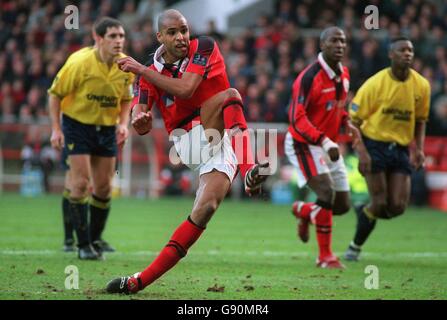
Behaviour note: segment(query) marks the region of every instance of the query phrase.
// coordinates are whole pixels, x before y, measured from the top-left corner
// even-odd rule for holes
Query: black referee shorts
[[[68,149],[66,144],[65,144],[62,150],[60,162],[61,166],[64,171],[66,171],[70,169],[70,166],[68,156]]]
[[[84,124],[65,115],[62,116],[62,128],[65,138],[65,146],[67,155],[74,155],[87,154],[95,156],[108,157],[115,157],[117,154],[117,150],[115,126],[101,126]]]
[[[402,146],[396,143],[390,143],[374,140],[363,136],[363,140],[372,162],[372,173],[377,173],[384,172],[388,173],[399,172],[407,175],[411,175],[413,170],[409,158],[409,150],[407,146]]]

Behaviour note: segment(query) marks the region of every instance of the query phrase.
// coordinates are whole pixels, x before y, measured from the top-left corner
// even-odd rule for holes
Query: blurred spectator
[[[40,153],[40,160],[39,158],[41,168],[43,175],[43,186],[46,193],[50,193],[50,187],[49,178],[54,169],[58,159],[58,153],[55,149],[51,147],[51,145],[48,141],[43,144]]]
[[[131,26],[136,24],[138,20],[138,16],[136,14],[136,10],[135,1],[133,0],[127,0],[124,5],[123,11],[119,14],[118,19],[122,22],[124,26]]]
[[[160,181],[163,187],[164,195],[176,196],[183,195],[189,195],[191,190],[192,178],[191,172],[182,163],[174,164],[169,161],[166,167],[161,171],[160,176]]]
[[[435,136],[447,136],[447,95],[441,95],[434,101],[434,105],[432,109],[431,109],[429,122],[427,126],[427,134]]]
[[[225,37],[224,36],[224,35],[217,30],[216,24],[214,20],[209,20],[208,23],[206,34],[207,35],[212,37],[220,43]]]
[[[164,5],[162,0],[141,0],[139,3],[137,11],[138,17],[141,19],[147,19],[151,17],[155,17],[159,15],[163,10],[164,9]]]

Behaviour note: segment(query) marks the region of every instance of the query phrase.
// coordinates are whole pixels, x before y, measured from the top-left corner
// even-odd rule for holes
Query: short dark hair
[[[123,27],[123,25],[119,20],[109,17],[102,17],[94,23],[94,27],[93,27],[95,32],[98,36],[103,37],[106,33],[108,28],[113,27]]]
[[[344,33],[344,32],[340,27],[336,26],[330,26],[332,27],[328,27],[323,30],[320,35],[320,43],[324,42],[325,41],[331,36],[334,31],[340,31]]]
[[[408,37],[401,35],[400,35],[391,39],[389,45],[389,50],[393,50],[396,43],[400,41],[411,41]]]

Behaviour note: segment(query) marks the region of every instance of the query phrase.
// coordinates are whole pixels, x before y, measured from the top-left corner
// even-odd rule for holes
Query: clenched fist
[[[127,56],[128,57],[121,58],[117,60],[118,67],[123,71],[126,72],[131,72],[137,75],[141,74],[145,69],[145,66],[141,64],[131,57]]]
[[[150,132],[152,128],[152,115],[150,111],[146,111],[148,112],[140,112],[133,116],[132,121],[132,125],[137,133],[140,135],[144,135]]]

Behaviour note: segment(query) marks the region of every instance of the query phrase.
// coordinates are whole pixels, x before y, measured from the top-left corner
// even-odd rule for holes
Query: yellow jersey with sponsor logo
[[[108,64],[101,61],[99,57],[98,49],[93,47],[88,47],[80,50],[72,54],[67,60],[56,76],[48,93],[56,96],[61,99],[61,109],[62,113],[84,124],[103,125],[111,126],[116,125],[121,109],[121,102],[131,101],[133,97],[133,91],[132,86],[134,79],[134,74],[121,71],[115,62],[109,69]],[[126,56],[122,54],[118,58]]]
[[[404,146],[409,145],[414,138],[415,122],[428,120],[430,100],[430,85],[427,79],[426,79],[414,70],[410,69],[409,75],[405,81],[398,80],[392,73],[391,68],[387,68],[380,71],[366,81],[357,92],[350,106],[350,115],[353,122],[358,122],[363,121],[361,128],[362,133],[367,137],[371,139],[386,142],[394,142]]]

